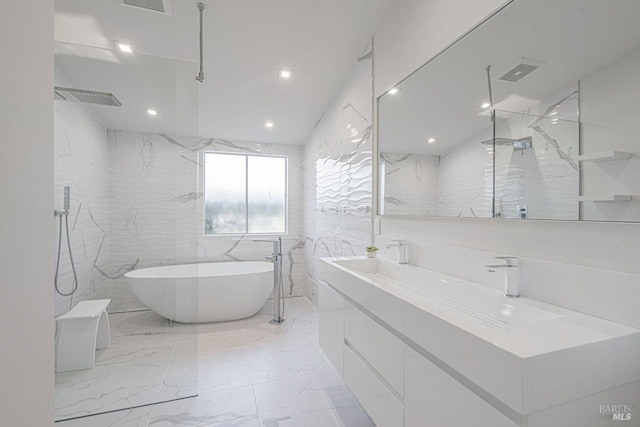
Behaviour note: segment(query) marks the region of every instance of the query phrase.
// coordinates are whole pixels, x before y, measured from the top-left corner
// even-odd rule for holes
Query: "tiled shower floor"
[[[150,312],[111,315],[112,346],[98,356],[96,368],[77,374],[61,374],[56,381],[56,401],[57,415],[78,416],[97,408],[102,412],[111,405],[140,401],[154,395],[162,400],[183,396],[194,391],[195,366],[192,351],[196,341],[198,347],[197,368],[198,396],[175,401],[56,423],[61,427],[90,426],[153,426],[314,427],[357,427],[373,425],[318,347],[318,312],[306,298],[289,298],[287,302],[285,325],[275,326],[268,323],[272,316],[270,302],[254,317],[239,321],[211,324],[195,325],[169,325],[167,321]]]

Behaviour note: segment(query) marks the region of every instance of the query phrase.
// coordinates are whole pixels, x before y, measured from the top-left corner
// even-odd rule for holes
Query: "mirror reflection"
[[[515,0],[380,98],[378,106],[379,215],[391,215],[578,220],[640,221],[640,152],[636,147],[640,132],[635,119],[640,113],[634,94],[640,93],[640,28],[637,24],[640,3],[632,0],[621,0],[613,11],[604,0],[585,2],[581,0],[553,1]]]

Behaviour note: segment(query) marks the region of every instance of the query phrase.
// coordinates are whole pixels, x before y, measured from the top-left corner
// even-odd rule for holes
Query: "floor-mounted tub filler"
[[[250,317],[257,313],[267,300],[273,288],[273,264],[268,262],[218,262],[156,267],[135,270],[124,274],[133,292],[145,306],[163,317],[182,323],[202,323],[235,320]]]

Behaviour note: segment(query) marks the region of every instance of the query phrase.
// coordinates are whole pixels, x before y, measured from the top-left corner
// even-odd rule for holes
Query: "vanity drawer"
[[[405,406],[405,427],[445,426],[450,427],[518,427],[519,425],[472,392],[463,385],[411,348],[407,348]]]
[[[319,344],[338,372],[343,375],[344,324],[344,306],[345,302],[343,297],[324,283],[319,283]]]
[[[345,382],[372,419],[375,423],[377,427],[401,427],[404,423],[404,409],[402,405],[385,386],[367,367],[349,347],[345,345],[344,354],[344,368]]]
[[[398,338],[371,318],[349,303],[345,301],[345,338],[354,349],[361,355],[383,380],[401,397],[404,393],[404,378],[405,344]]]

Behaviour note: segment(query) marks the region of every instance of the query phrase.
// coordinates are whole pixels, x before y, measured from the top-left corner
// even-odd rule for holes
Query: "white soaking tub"
[[[156,313],[166,318],[183,323],[202,323],[235,320],[250,317],[257,313],[267,300],[273,288],[273,263],[257,262],[228,262],[189,264],[147,268],[131,271],[125,274],[126,279],[133,292],[143,304]]]

